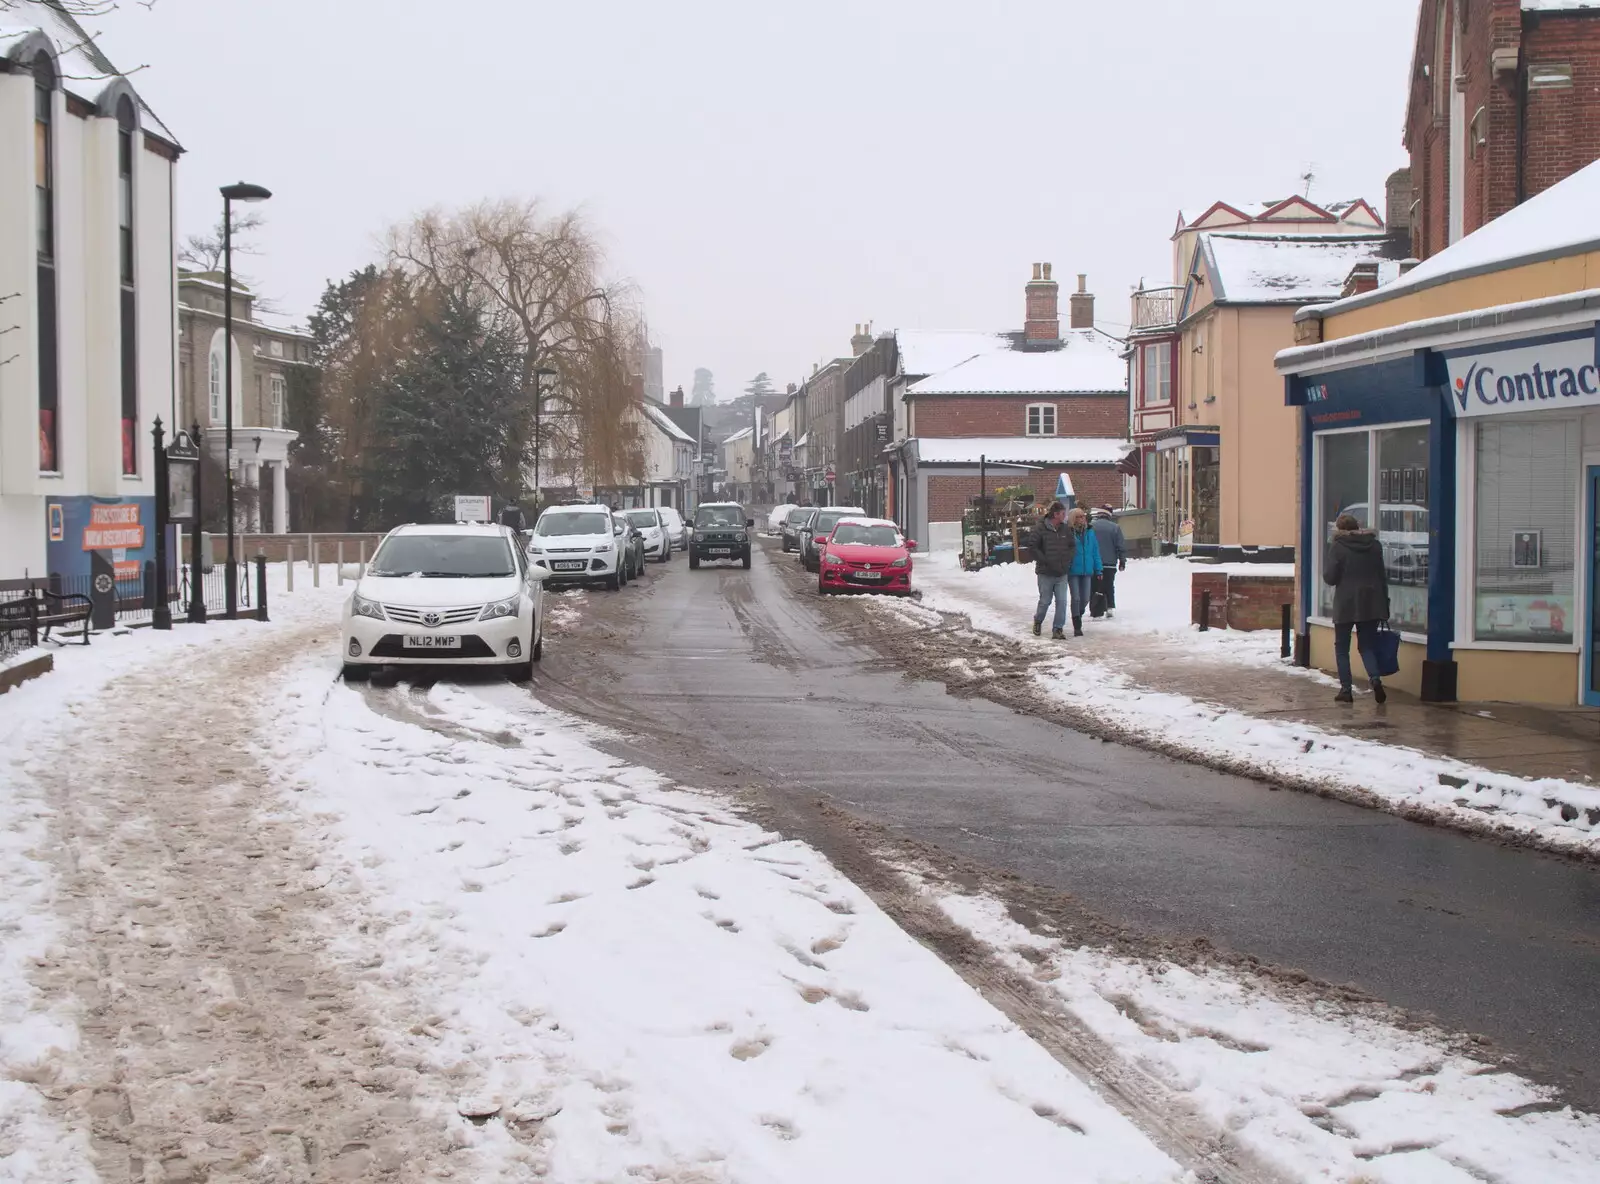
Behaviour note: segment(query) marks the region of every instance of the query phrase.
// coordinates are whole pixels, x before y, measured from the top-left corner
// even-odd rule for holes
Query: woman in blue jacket
[[[1101,553],[1095,533],[1090,527],[1087,512],[1080,508],[1073,508],[1068,517],[1068,524],[1077,544],[1069,575],[1072,617],[1075,636],[1083,636],[1082,620],[1085,609],[1089,602],[1093,580],[1101,573],[1102,565]]]

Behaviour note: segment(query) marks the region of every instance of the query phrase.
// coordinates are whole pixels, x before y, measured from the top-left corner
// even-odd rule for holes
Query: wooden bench
[[[0,581],[0,633],[28,635],[29,645],[37,645],[42,639],[60,645],[67,644],[59,638],[51,636],[52,631],[76,625],[83,644],[89,645],[92,599],[82,594],[52,592],[44,581],[26,580]]]

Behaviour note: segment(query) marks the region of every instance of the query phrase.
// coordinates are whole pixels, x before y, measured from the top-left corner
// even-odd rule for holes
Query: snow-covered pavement
[[[357,688],[337,681],[335,610],[342,590],[327,584],[273,600],[274,619],[100,638],[87,650],[58,651],[58,671],[0,698],[0,927],[0,1179],[43,1184],[137,1181],[475,1180],[746,1182],[1051,1181],[1163,1184],[1198,1178],[919,943],[815,850],[751,823],[724,801],[600,752],[602,737],[514,686],[487,680]],[[989,899],[958,895],[921,872],[918,888],[1014,971],[1046,988],[1175,1107],[1293,1180],[1566,1184],[1600,1157],[1600,1129],[1592,1119],[1550,1109],[1540,1090],[1360,1014],[1277,997],[1269,985],[1143,963],[1026,932]],[[558,631],[584,629],[581,600],[563,600]]]
[[[878,610],[926,624],[942,613],[966,615],[977,630],[994,633],[1039,651],[1040,661],[1032,676],[1040,690],[1084,719],[1100,721],[1121,736],[1234,771],[1285,781],[1415,816],[1424,816],[1466,829],[1515,835],[1555,850],[1600,856],[1600,788],[1555,777],[1526,779],[1400,745],[1388,744],[1289,718],[1265,718],[1226,705],[1227,687],[1218,684],[1214,699],[1175,693],[1161,686],[1163,669],[1203,667],[1223,677],[1236,670],[1238,679],[1313,681],[1331,688],[1336,684],[1322,673],[1294,668],[1280,658],[1278,632],[1198,631],[1190,622],[1189,563],[1176,559],[1135,560],[1118,579],[1116,617],[1089,622],[1089,655],[1075,653],[1075,643],[1034,639],[1028,631],[1038,592],[1032,565],[1000,565],[975,574],[960,571],[955,555],[942,553],[916,561],[922,606],[866,601]],[[954,671],[981,680],[986,671],[963,657],[952,657]]]

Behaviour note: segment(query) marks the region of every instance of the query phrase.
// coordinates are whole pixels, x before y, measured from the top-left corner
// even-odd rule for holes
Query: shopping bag
[[[1376,641],[1376,652],[1379,677],[1386,677],[1398,674],[1400,667],[1399,656],[1401,640],[1400,634],[1392,629],[1386,621],[1379,625]]]

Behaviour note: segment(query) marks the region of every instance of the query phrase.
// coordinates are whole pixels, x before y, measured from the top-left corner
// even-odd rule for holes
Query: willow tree
[[[530,478],[537,470],[542,485],[552,465],[574,469],[576,480],[626,470],[638,445],[638,429],[628,411],[634,395],[627,357],[639,318],[627,286],[601,283],[602,252],[577,212],[546,216],[536,201],[490,201],[455,211],[433,210],[393,230],[390,240],[390,263],[428,286],[454,292],[516,344],[516,384],[520,401],[514,443]]]

